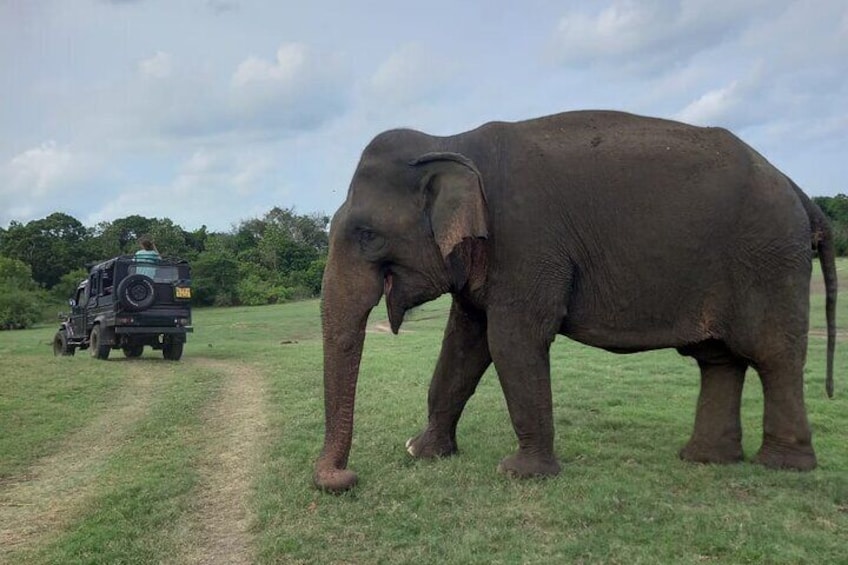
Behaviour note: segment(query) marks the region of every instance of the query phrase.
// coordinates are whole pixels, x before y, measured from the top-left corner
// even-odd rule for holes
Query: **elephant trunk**
[[[350,254],[334,249],[332,244],[323,281],[322,320],[324,364],[325,439],[322,451],[315,465],[314,482],[318,488],[332,492],[341,492],[354,486],[357,478],[355,473],[346,469],[352,438],[356,388],[368,316],[382,295],[383,283],[379,270],[368,264],[353,262]]]

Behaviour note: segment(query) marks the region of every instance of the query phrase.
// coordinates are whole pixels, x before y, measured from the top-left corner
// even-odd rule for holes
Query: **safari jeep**
[[[112,349],[121,349],[127,358],[141,357],[145,346],[161,351],[165,359],[177,360],[181,358],[187,333],[192,332],[190,303],[191,295],[190,266],[186,261],[167,259],[137,261],[134,256],[119,256],[91,266],[88,278],[79,283],[75,296],[69,301],[72,313],[62,316],[61,326],[53,340],[54,355],[73,355],[76,349],[89,349],[93,358],[107,359]]]

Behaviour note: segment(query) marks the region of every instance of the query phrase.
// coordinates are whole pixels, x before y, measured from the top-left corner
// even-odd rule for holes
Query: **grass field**
[[[497,378],[485,376],[459,427],[460,456],[433,462],[413,461],[403,446],[426,422],[426,394],[449,304],[444,298],[412,312],[399,337],[384,332],[384,310],[373,312],[360,379],[351,465],[361,477],[357,489],[342,496],[323,495],[311,487],[311,470],[324,435],[320,330],[317,301],[268,307],[199,310],[182,362],[171,364],[149,349],[139,360],[94,361],[84,351],[71,358],[53,358],[49,344],[55,327],[0,333],[0,563],[848,563],[848,345],[841,337],[837,352],[836,398],[828,401],[824,391],[823,296],[814,292],[806,394],[820,468],[808,474],[769,471],[747,463],[731,466],[699,466],[680,462],[675,455],[691,431],[698,388],[697,367],[670,350],[620,357],[558,338],[551,351],[558,453],[564,465],[560,477],[541,481],[513,481],[495,473],[496,463],[516,446]],[[762,398],[757,376],[750,372],[743,402],[744,447],[749,457],[757,449],[761,432]],[[848,306],[843,298],[838,314],[848,324]],[[848,263],[839,264],[844,279]]]

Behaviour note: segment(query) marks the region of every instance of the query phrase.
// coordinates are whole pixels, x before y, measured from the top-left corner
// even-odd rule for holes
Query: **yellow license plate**
[[[176,298],[182,298],[187,299],[191,298],[191,289],[188,287],[176,287],[175,292]]]

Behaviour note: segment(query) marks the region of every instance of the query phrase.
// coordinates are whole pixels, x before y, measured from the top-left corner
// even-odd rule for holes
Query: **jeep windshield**
[[[139,274],[148,276],[158,283],[172,283],[180,280],[178,269],[176,266],[168,265],[156,265],[148,263],[128,264],[128,275]]]

